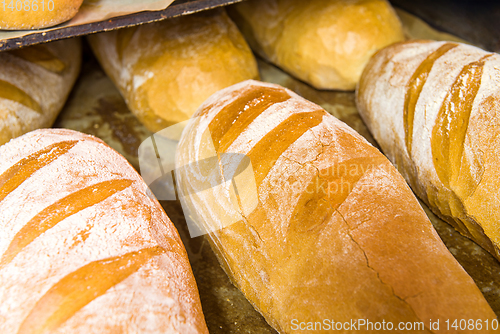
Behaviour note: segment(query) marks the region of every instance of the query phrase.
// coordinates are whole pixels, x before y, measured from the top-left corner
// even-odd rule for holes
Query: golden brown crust
[[[290,0],[254,0],[242,2],[230,7],[229,12],[247,39],[253,50],[291,74],[319,89],[330,89],[353,90],[366,63],[377,50],[404,38],[401,24],[396,14],[388,2],[384,0],[366,0],[344,1],[316,0],[312,1]]]
[[[81,58],[81,44],[79,39],[72,39],[63,41],[43,44],[16,50],[0,53],[0,146],[11,139],[33,130],[40,128],[50,127],[63,107],[80,70]]]
[[[169,126],[189,119],[203,101],[218,90],[244,80],[258,78],[256,62],[247,44],[232,21],[227,16],[223,9],[204,13],[196,14],[132,28],[90,36],[89,40],[95,53],[104,69],[118,88],[132,111],[148,129],[155,132]]]
[[[497,195],[500,185],[496,176],[500,163],[496,160],[498,143],[497,135],[500,94],[499,86],[500,82],[500,57],[477,48],[457,43],[421,41],[398,44],[381,51],[368,64],[357,91],[357,104],[363,118],[386,154],[393,161],[415,191],[437,214],[455,227],[461,233],[477,242],[500,260],[500,234],[498,228],[500,221],[500,203]]]
[[[35,130],[0,147],[0,231],[0,294],[3,298],[0,313],[0,333],[117,333],[129,332],[152,333],[208,333],[204,320],[196,285],[185,250],[175,228],[156,200],[147,195],[147,186],[123,157],[96,138],[73,131],[72,130]]]
[[[208,231],[212,246],[228,275],[272,326],[282,333],[293,332],[293,319],[302,322],[322,322],[325,318],[345,323],[355,319],[368,319],[373,322],[423,322],[426,327],[419,332],[429,333],[429,320],[466,319],[496,319],[494,314],[473,282],[445,247],[403,178],[383,155],[359,135],[316,105],[277,85],[248,81],[218,92],[203,104],[184,132],[177,151],[178,190],[184,197],[186,207],[199,217],[199,223]],[[206,171],[198,161],[217,154],[222,162],[228,152],[249,155],[254,174],[258,203],[249,207],[252,189],[248,176],[243,180],[234,177],[237,190],[235,194],[230,182],[207,189],[205,180],[225,177],[218,175],[225,165]],[[229,137],[231,144],[218,145]],[[211,126],[214,130],[223,128],[224,133],[212,132]],[[213,124],[232,124],[232,126],[213,126]]]
[[[15,8],[9,8],[10,4],[10,0],[5,0],[5,8],[0,8],[2,15],[0,15],[0,29],[7,30],[19,30],[40,29],[54,26],[69,20],[75,16],[84,0],[52,0],[38,1],[35,7],[35,1],[30,1],[25,3],[25,1],[13,1],[12,6]]]

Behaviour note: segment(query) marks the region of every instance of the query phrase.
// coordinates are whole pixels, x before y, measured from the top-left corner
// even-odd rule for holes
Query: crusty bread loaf
[[[384,152],[397,167],[416,193],[421,198],[442,218],[449,222],[462,234],[474,240],[500,260],[500,199],[498,195],[500,188],[498,173],[500,166],[498,155],[500,145],[500,55],[486,52],[476,47],[455,43],[418,40],[395,45],[381,51],[372,58],[364,72],[357,91],[357,103],[360,113]]]
[[[122,30],[98,34],[89,38],[92,47],[102,66],[123,95],[130,109],[149,130],[156,132],[166,127],[189,119],[203,101],[216,91],[241,81],[258,77],[256,62],[248,46],[235,25],[222,9],[167,20],[160,22]]]
[[[156,200],[147,196],[147,186],[123,157],[96,138],[73,131],[60,129],[45,129],[31,132],[0,147],[0,259],[0,333],[207,333],[196,286],[185,250],[175,228]]]
[[[81,58],[81,44],[79,39],[71,39],[63,41],[43,44],[7,52],[0,53],[0,146],[11,139],[38,128],[50,127],[63,107],[80,70]]]
[[[20,30],[39,29],[54,26],[69,20],[75,16],[84,0],[48,0],[42,1],[4,0],[0,5],[0,29],[11,30]]]
[[[326,319],[344,323],[357,319],[367,319],[373,322],[423,322],[426,328],[412,332],[429,333],[429,321],[463,319],[496,319],[494,314],[473,282],[445,247],[403,178],[385,157],[357,133],[316,105],[277,85],[246,81],[223,90],[210,97],[199,109],[185,130],[179,143],[176,160],[178,187],[185,208],[189,208],[191,216],[197,216],[200,227],[208,232],[214,250],[228,275],[272,326],[282,333],[294,332],[301,323],[322,322]],[[247,175],[239,180],[236,172],[232,183],[220,173],[228,167],[224,164],[228,152],[246,155],[250,159],[255,183]],[[222,163],[217,169],[206,163],[208,158],[216,155]],[[257,196],[252,196],[252,184],[256,184]],[[222,178],[225,182],[219,185],[213,182]],[[447,332],[443,324],[437,333]],[[325,326],[316,332],[328,332]]]
[[[230,7],[229,13],[239,27],[254,51],[291,74],[319,89],[353,90],[369,58],[378,50],[390,44],[403,40],[404,36],[401,24],[395,12],[386,0],[314,0],[310,1],[292,0],[252,0],[242,2]]]

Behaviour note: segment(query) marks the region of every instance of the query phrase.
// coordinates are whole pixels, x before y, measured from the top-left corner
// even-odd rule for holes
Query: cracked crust
[[[357,104],[361,115],[384,152],[397,167],[419,197],[437,214],[452,225],[463,235],[472,239],[500,260],[500,198],[497,193],[500,186],[498,175],[500,164],[498,157],[500,142],[498,137],[500,124],[500,56],[472,46],[448,42],[414,41],[392,46],[381,51],[370,61],[363,74],[357,93]]]
[[[357,133],[316,105],[277,85],[247,81],[216,93],[202,105],[182,136],[176,158],[176,167],[183,167],[177,175],[179,193],[185,196],[186,205],[200,218],[199,223],[209,231],[209,240],[227,274],[272,326],[282,333],[292,333],[291,321],[312,322],[330,319],[341,322],[364,318],[371,321],[412,322],[422,321],[427,327],[420,333],[429,333],[429,320],[466,319],[492,319],[496,317],[474,283],[445,247],[405,181],[386,158]],[[235,177],[237,195],[229,182],[223,186],[196,193],[196,189],[209,189],[202,181],[221,179],[220,170],[205,170],[196,161],[217,154],[222,162],[227,152],[244,154],[250,157],[255,176],[258,201],[251,211],[242,199],[252,192],[251,182],[243,183]],[[211,124],[230,124],[224,134],[210,135]],[[260,112],[250,123],[242,122],[256,107]],[[227,217],[240,217],[228,225]],[[214,137],[226,144],[211,143]],[[292,122],[299,117],[303,122]],[[273,97],[282,96],[277,102]]]

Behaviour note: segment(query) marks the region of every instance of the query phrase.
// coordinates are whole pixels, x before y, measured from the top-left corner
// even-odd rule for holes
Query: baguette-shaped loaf
[[[249,0],[231,6],[229,12],[253,49],[261,56],[298,78],[319,89],[354,90],[365,65],[376,51],[390,44],[403,40],[404,36],[401,24],[395,12],[387,0],[311,0],[307,1],[297,0]]]
[[[0,146],[11,139],[38,128],[50,127],[63,107],[80,70],[81,58],[81,43],[79,39],[71,39],[63,41],[43,44],[16,50],[0,53]]]
[[[211,232],[209,238],[222,266],[233,281],[273,327],[282,333],[298,332],[310,323],[349,322],[359,319],[367,319],[372,322],[391,322],[396,329],[400,322],[422,322],[425,326],[414,333],[430,333],[429,321],[462,319],[496,319],[495,315],[472,280],[445,247],[403,178],[385,157],[356,132],[314,104],[277,85],[247,81],[217,92],[202,105],[182,135],[176,158],[178,189],[186,204],[198,218],[201,228]],[[207,157],[218,156],[223,162],[228,152],[246,155],[251,160],[257,192],[254,198],[248,175],[242,180],[235,175],[236,192],[229,182],[210,188],[205,184],[224,177],[220,173],[225,167],[206,169]],[[228,224],[228,217],[239,217],[234,224]],[[322,325],[317,332],[329,332],[327,325]],[[447,333],[446,326],[442,325],[437,333]],[[377,332],[365,327],[360,331]]]
[[[32,132],[10,142],[0,148],[0,332],[13,334],[78,333],[207,333],[195,282],[183,245],[175,228],[157,201],[147,195],[147,186],[125,159],[97,138],[69,130],[44,129]]]
[[[9,30],[20,30],[39,29],[54,26],[69,20],[75,16],[84,0],[44,0],[37,1],[33,0],[29,1],[17,0],[5,0],[1,2],[0,13],[0,29]]]
[[[500,55],[486,52],[476,47],[448,42],[414,41],[392,46],[381,51],[372,58],[364,72],[357,91],[357,105],[364,120],[384,152],[397,167],[419,197],[425,201],[434,212],[451,224],[462,234],[474,240],[500,260],[500,180],[497,175],[500,168],[500,138]]]
[[[259,77],[255,59],[242,35],[223,9],[219,9],[132,28],[94,35],[89,37],[92,48],[103,68],[118,88],[125,99],[130,109],[149,130],[156,132],[166,127],[189,119],[203,101],[218,90],[248,79],[254,79]]]

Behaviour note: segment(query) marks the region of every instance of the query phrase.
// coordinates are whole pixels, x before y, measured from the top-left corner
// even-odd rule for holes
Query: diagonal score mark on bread
[[[54,330],[71,317],[79,310],[134,273],[154,257],[162,254],[166,251],[161,246],[157,246],[127,253],[123,255],[92,262],[67,275],[48,290],[45,294],[36,304],[29,314],[24,320],[17,334],[40,334],[50,332]]]
[[[257,186],[259,186],[273,167],[276,161],[288,148],[292,144],[311,128],[320,124],[326,112],[321,109],[307,112],[302,112],[293,114],[267,134],[252,148],[248,154],[254,168],[255,178]],[[286,133],[286,141],[282,139]]]
[[[283,102],[289,99],[290,95],[285,91],[271,88],[258,87],[258,88],[247,91],[240,96],[230,105],[224,107],[218,115],[210,122],[209,127],[216,152],[225,152],[238,136],[240,131],[247,128],[258,116],[268,108],[275,103]]]
[[[17,87],[5,81],[0,80],[0,98],[1,98],[13,101],[23,105],[28,108],[40,114],[42,113],[42,109],[39,103],[32,98],[29,94]]]
[[[470,63],[463,68],[451,87],[444,100],[438,113],[435,125],[432,130],[431,146],[433,160],[436,172],[440,180],[447,188],[452,189],[459,177],[467,180],[467,189],[464,189],[466,197],[473,193],[479,183],[477,179],[473,177],[469,167],[463,170],[462,166],[464,162],[468,164],[477,165],[481,168],[482,163],[478,157],[474,156],[473,161],[467,161],[463,154],[466,135],[473,104],[480,87],[485,60],[492,55],[489,54],[474,62]]]
[[[36,172],[66,153],[78,143],[78,141],[63,141],[48,146],[40,150],[21,160],[0,175],[0,202],[20,185],[29,178]]]
[[[131,185],[134,181],[126,179],[118,179],[105,181],[84,188],[72,193],[49,206],[39,213],[28,222],[23,227],[14,237],[5,253],[4,253],[0,262],[0,267],[3,267],[12,261],[18,253],[38,237],[48,230],[55,226],[66,218],[103,201],[116,193],[125,189]]]
[[[67,67],[65,63],[51,52],[45,45],[36,45],[25,48],[9,51],[9,53],[17,57],[29,62],[33,63],[42,67],[49,71],[57,73],[62,73]]]
[[[256,208],[258,201],[258,196],[256,191],[273,167],[278,159],[291,145],[311,128],[320,124],[324,115],[324,110],[312,110],[314,111],[302,112],[293,114],[283,121],[261,139],[246,155],[250,163],[251,168],[247,169],[247,164],[243,163],[239,163],[233,175],[240,175],[244,178],[254,178],[255,182],[245,184],[241,179],[236,181],[236,185],[234,189],[238,191],[234,193],[236,203],[239,208],[243,218],[245,218],[245,213],[250,213]],[[253,116],[251,110],[247,110],[245,114],[250,114],[251,119]],[[266,108],[273,104],[278,102],[271,102]],[[222,226],[228,226],[232,224],[226,223]],[[247,172],[251,171],[249,176]],[[256,190],[252,191],[255,186]],[[282,140],[286,136],[286,140]]]
[[[411,156],[414,117],[416,105],[422,90],[427,80],[435,62],[448,51],[458,46],[456,43],[446,43],[430,54],[427,57],[419,66],[410,79],[407,84],[404,105],[403,117],[405,133],[405,142],[407,150],[409,156]]]

